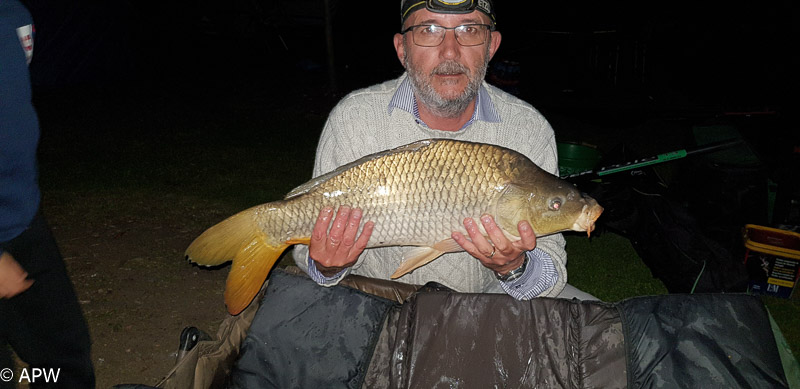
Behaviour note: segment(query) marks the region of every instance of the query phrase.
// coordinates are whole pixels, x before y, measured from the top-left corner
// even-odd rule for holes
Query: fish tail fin
[[[238,213],[211,227],[194,240],[186,250],[186,258],[195,263],[206,266],[216,266],[233,259],[232,267],[226,281],[225,300],[229,313],[236,315],[246,308],[261,288],[269,272],[282,253],[290,244],[274,245],[267,243],[268,237],[257,225],[255,217],[256,208],[252,208]]]
[[[273,246],[266,244],[261,237],[253,237],[253,239],[239,251],[233,261],[232,267],[227,279],[224,297],[228,312],[233,315],[237,315],[249,305],[261,288],[270,271],[281,255],[289,245]]]

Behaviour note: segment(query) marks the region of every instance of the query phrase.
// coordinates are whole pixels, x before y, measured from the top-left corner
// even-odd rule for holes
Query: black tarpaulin
[[[496,387],[533,388],[788,388],[767,313],[758,297],[735,294],[641,296],[615,303],[542,298],[522,302],[501,294],[468,294],[445,291],[418,292],[401,304],[342,286],[321,288],[304,276],[274,272],[231,378],[235,387],[350,388],[473,388]]]

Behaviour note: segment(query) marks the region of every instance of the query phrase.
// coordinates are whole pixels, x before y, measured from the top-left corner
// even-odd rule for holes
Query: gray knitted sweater
[[[556,174],[558,165],[555,136],[551,126],[541,114],[527,103],[486,83],[483,84],[501,119],[498,124],[479,120],[456,132],[434,130],[418,123],[413,114],[399,109],[389,109],[389,104],[399,85],[406,78],[405,73],[400,78],[352,92],[341,100],[331,112],[319,140],[313,175],[318,176],[367,155],[428,138],[446,138],[499,145],[521,152],[546,171]],[[401,277],[398,281],[421,285],[431,281],[438,282],[458,291],[472,293],[497,291],[499,282],[491,271],[466,252],[445,254],[429,264]],[[365,250],[348,273],[386,279],[403,261],[403,247],[384,247]],[[565,241],[561,234],[537,238],[537,248],[549,254],[559,275],[556,283],[539,296],[556,297],[567,283]],[[307,246],[296,245],[293,254],[297,265],[308,272]]]

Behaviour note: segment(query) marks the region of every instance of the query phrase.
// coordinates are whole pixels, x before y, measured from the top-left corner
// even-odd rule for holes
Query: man
[[[406,71],[400,78],[351,93],[332,110],[319,141],[314,171],[317,176],[369,154],[428,138],[447,138],[494,144],[513,149],[525,155],[542,168],[552,173],[557,171],[556,143],[553,130],[541,114],[528,104],[483,82],[488,64],[500,45],[501,35],[495,28],[495,16],[492,2],[488,0],[472,0],[453,2],[442,0],[402,0],[401,5],[402,31],[394,36],[394,48]],[[557,296],[567,298],[596,299],[566,284],[565,241],[560,234],[537,238],[527,221],[519,224],[519,240],[511,241],[503,235],[490,215],[482,215],[479,221],[468,218],[463,222],[467,235],[454,230],[452,237],[466,251],[448,254],[398,279],[403,282],[417,284],[435,281],[461,292],[504,292],[518,299],[528,299],[538,296]],[[321,211],[308,246],[295,247],[295,260],[317,283],[327,286],[334,285],[347,274],[356,274],[385,279],[403,261],[403,247],[365,249],[374,224],[366,221],[359,236],[362,210],[341,206],[336,215],[330,207]],[[490,239],[482,236],[480,223]]]
[[[2,0],[0,4],[0,387],[13,387],[20,377],[14,372],[12,359],[8,350],[9,344],[20,358],[32,368],[51,369],[49,387],[78,388],[94,388],[95,380],[91,360],[89,333],[72,285],[67,275],[65,265],[46,222],[39,212],[40,194],[37,180],[36,151],[39,133],[37,116],[31,101],[30,80],[27,67],[33,55],[33,25],[30,15],[18,0]],[[33,380],[33,373],[29,372],[28,376]],[[41,387],[32,383],[31,387]]]

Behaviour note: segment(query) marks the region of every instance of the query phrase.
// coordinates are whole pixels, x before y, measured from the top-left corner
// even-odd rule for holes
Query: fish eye
[[[549,208],[552,210],[559,210],[562,204],[562,200],[559,198],[554,198],[550,200]]]

